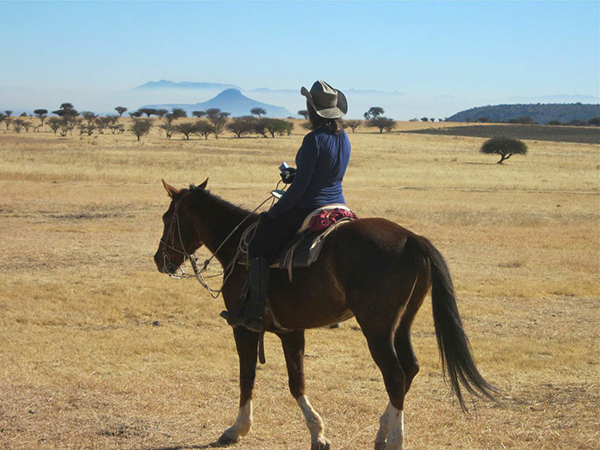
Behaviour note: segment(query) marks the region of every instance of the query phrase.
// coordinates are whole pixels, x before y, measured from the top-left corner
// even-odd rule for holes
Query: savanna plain
[[[235,419],[238,403],[238,363],[231,329],[219,316],[223,300],[213,300],[194,280],[173,280],[157,271],[152,259],[162,233],[161,216],[170,204],[160,178],[180,188],[209,179],[209,190],[251,210],[265,198],[278,180],[277,166],[284,160],[291,164],[304,132],[297,121],[293,135],[271,138],[167,139],[155,128],[139,142],[131,134],[58,137],[47,131],[24,133],[0,132],[0,227],[2,238],[0,289],[0,447],[7,449],[207,449]],[[480,372],[502,392],[502,404],[469,399],[470,414],[463,414],[443,380],[433,327],[430,303],[427,299],[414,324],[413,342],[422,367],[407,397],[405,415],[407,449],[600,449],[599,402],[599,145],[526,140],[530,152],[497,166],[495,157],[478,154],[483,138],[378,132],[360,128],[350,135],[354,153],[345,180],[346,201],[362,217],[383,216],[431,239],[448,261],[457,290],[459,307]],[[308,330],[306,364],[308,397],[323,417],[332,449],[372,449],[379,417],[388,403],[381,375],[371,358],[358,324],[352,318],[337,329]],[[259,367],[254,401],[254,429],[234,449],[310,449],[310,437],[301,413],[288,391],[284,358],[276,335],[265,338],[267,364]],[[399,130],[442,125],[402,123]]]

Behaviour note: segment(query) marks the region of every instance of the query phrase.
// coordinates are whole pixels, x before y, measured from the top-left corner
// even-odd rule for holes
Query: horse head
[[[204,244],[198,229],[194,226],[195,222],[190,200],[195,190],[206,190],[208,178],[198,186],[180,190],[170,185],[163,180],[163,185],[171,199],[169,207],[162,217],[164,228],[157,252],[153,257],[159,272],[173,274],[186,260],[190,256]]]

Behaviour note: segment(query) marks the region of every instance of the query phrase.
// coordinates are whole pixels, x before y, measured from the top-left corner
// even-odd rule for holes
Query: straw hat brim
[[[329,119],[335,119],[343,117],[347,113],[348,107],[347,100],[345,96],[342,91],[337,90],[338,95],[338,99],[336,107],[325,107],[316,105],[309,90],[308,90],[303,86],[301,89],[301,94],[306,97],[308,102],[313,108],[318,115],[324,118]]]

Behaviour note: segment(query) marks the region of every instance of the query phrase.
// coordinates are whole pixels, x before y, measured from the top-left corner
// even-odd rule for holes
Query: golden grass
[[[139,143],[130,135],[56,138],[52,133],[0,134],[0,228],[3,238],[0,283],[0,449],[115,449],[203,448],[233,422],[237,408],[237,359],[230,329],[218,316],[222,302],[212,300],[194,281],[174,281],[156,272],[152,259],[162,230],[160,217],[169,203],[159,178],[181,187],[210,178],[209,187],[220,196],[250,208],[262,201],[277,180],[277,165],[283,160],[291,163],[303,136],[299,125],[291,137],[270,138],[165,140],[155,130]],[[354,155],[345,181],[346,199],[360,216],[384,216],[430,238],[447,258],[459,293],[459,305],[481,372],[505,392],[504,406],[472,401],[473,415],[463,416],[442,380],[428,301],[414,324],[414,343],[422,368],[406,401],[407,449],[598,449],[598,424],[599,164],[598,146],[529,141],[530,155],[496,166],[494,158],[476,153],[483,139],[391,133],[382,135],[361,129],[350,136]],[[310,399],[324,417],[327,434],[336,449],[371,449],[379,415],[387,404],[383,382],[353,319],[337,330],[308,331],[306,367]],[[284,360],[276,336],[266,338],[268,364],[258,368],[254,430],[236,449],[309,448],[309,434],[287,388]],[[438,125],[403,123],[401,129]]]

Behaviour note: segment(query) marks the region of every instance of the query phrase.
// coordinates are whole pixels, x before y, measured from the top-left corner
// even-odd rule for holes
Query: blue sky
[[[515,96],[576,95],[598,96],[600,89],[600,11],[598,2],[467,2],[57,2],[20,2],[0,2],[0,28],[3,42],[0,49],[0,106],[5,88],[103,92],[127,90],[150,80],[207,81],[236,84],[248,89],[264,86],[274,89],[295,89],[321,78],[341,88],[396,90],[415,96],[449,96],[482,100]]]

